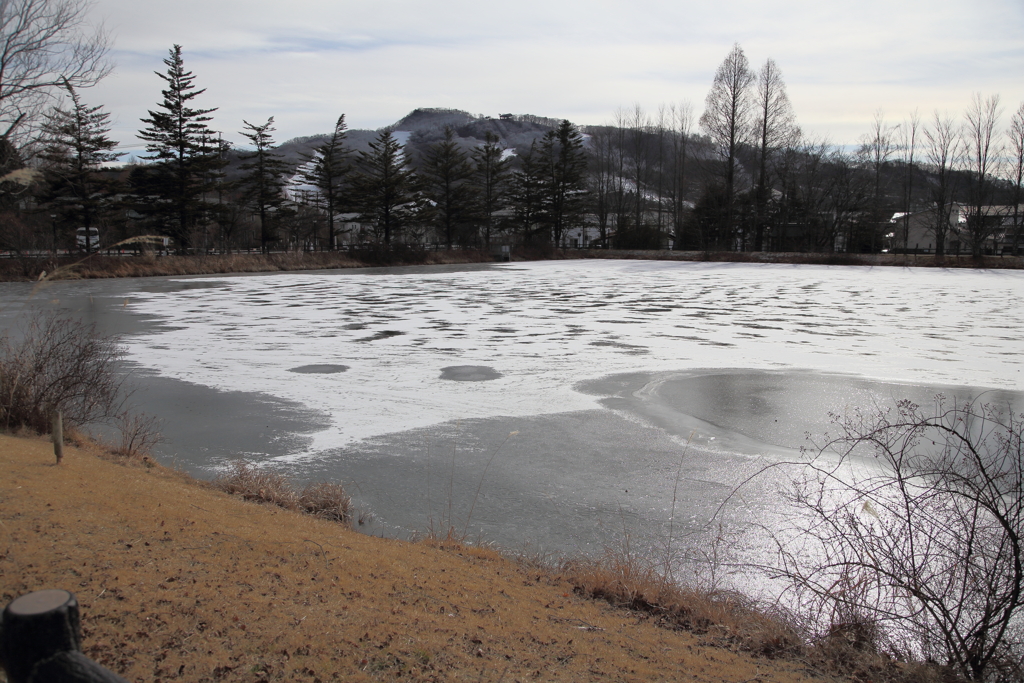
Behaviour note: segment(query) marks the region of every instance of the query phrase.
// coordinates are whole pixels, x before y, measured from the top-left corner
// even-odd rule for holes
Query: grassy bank
[[[683,251],[619,250],[565,250],[563,256],[570,258],[629,259],[736,263],[767,263],[852,266],[1014,269],[1024,269],[1024,258],[1009,256],[987,256],[977,259],[967,256],[950,256],[938,257],[928,254],[876,254],[830,253],[766,252],[717,252]]]
[[[678,680],[711,681],[816,681],[806,661],[754,657],[710,624],[695,633],[681,629],[651,605],[630,610],[589,598],[572,577],[506,560],[494,551],[455,543],[408,543],[369,537],[332,522],[234,497],[143,460],[121,465],[91,447],[67,448],[63,464],[53,465],[52,447],[45,439],[0,437],[0,601],[45,587],[74,591],[82,606],[85,654],[131,680],[244,681],[276,680],[627,681]]]
[[[326,252],[189,256],[105,256],[45,258],[16,258],[0,259],[0,281],[34,281],[44,277],[49,279],[133,277],[275,272],[384,266],[458,264],[494,262],[493,256],[485,250],[429,251],[410,249],[396,252]],[[517,249],[512,260],[583,259],[628,259],[702,262],[811,264],[853,266],[1024,269],[1024,257],[987,256],[977,259],[966,256],[936,257],[932,255],[810,253],[723,252],[631,250]]]
[[[477,250],[439,251],[404,250],[393,253],[361,252],[353,255],[343,252],[321,252],[176,256],[113,256],[95,255],[85,258],[20,258],[0,259],[0,281],[34,281],[44,277],[55,279],[78,279],[194,275],[231,273],[252,273],[411,265],[431,265],[488,262],[494,261],[490,254]]]

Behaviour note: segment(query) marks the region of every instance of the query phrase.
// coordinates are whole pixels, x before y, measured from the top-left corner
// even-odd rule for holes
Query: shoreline
[[[344,252],[321,252],[171,256],[139,255],[74,257],[0,258],[0,282],[26,282],[44,280],[115,278],[254,273],[423,265],[446,265],[499,262],[486,250],[401,251],[396,254],[368,254],[362,260]],[[651,250],[521,249],[513,253],[512,261],[598,259],[613,259],[729,263],[760,263],[769,264],[990,269],[1024,269],[1024,256],[985,256],[980,259],[964,256],[938,257],[931,255],[770,252],[712,252]]]
[[[83,612],[84,654],[132,680],[394,680],[488,680],[637,681],[674,679],[683,671],[697,681],[748,681],[770,670],[773,681],[815,681],[806,661],[760,658],[739,651],[724,625],[690,631],[662,627],[658,611],[628,610],[585,596],[574,584],[535,565],[507,560],[491,549],[454,542],[415,543],[373,538],[333,523],[232,497],[158,465],[112,463],[89,447],[67,447],[63,465],[55,466],[48,440],[0,435],[0,562],[3,602],[41,588],[64,588],[76,594]]]

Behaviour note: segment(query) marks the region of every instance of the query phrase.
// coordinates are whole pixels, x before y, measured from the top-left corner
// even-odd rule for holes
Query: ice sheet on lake
[[[802,369],[922,385],[949,384],[1024,390],[1024,272],[996,271],[622,261],[566,261],[510,264],[455,272],[392,269],[389,273],[329,272],[190,279],[193,289],[135,293],[128,307],[169,324],[151,333],[127,338],[130,359],[167,376],[225,390],[263,392],[332,415],[333,426],[317,435],[307,455],[369,437],[428,426],[455,419],[537,415],[596,408],[600,397],[573,389],[578,381],[617,373],[682,371],[700,368]],[[441,378],[443,367],[486,366],[501,376],[491,381],[455,382]],[[291,371],[301,365],[344,365],[344,374],[304,374]]]

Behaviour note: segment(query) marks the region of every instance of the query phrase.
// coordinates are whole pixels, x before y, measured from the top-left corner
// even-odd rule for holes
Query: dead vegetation
[[[234,273],[256,273],[408,265],[433,265],[492,262],[495,258],[485,250],[437,250],[407,249],[399,252],[367,248],[351,252],[249,253],[177,256],[157,256],[151,253],[121,256],[91,255],[85,258],[0,258],[0,281],[6,281],[200,275]],[[716,252],[578,249],[558,249],[536,245],[516,248],[513,260],[584,259],[588,258],[804,264],[813,265],[920,267],[1010,269],[1024,269],[1024,258],[1008,256],[987,256],[977,259],[966,256],[948,256],[888,254]]]
[[[824,634],[818,634],[812,621],[778,605],[761,605],[737,591],[707,590],[685,586],[666,578],[657,562],[623,551],[608,551],[602,556],[564,561],[546,568],[551,574],[571,585],[575,593],[584,597],[605,601],[617,607],[640,613],[662,628],[685,631],[698,637],[703,644],[734,651],[742,651],[759,658],[800,662],[810,671],[847,680],[878,683],[950,683],[966,681],[949,668],[931,662],[911,661],[897,657],[885,649],[883,635],[868,622],[836,624]]]
[[[837,252],[829,253],[725,251],[708,252],[698,251],[636,250],[610,250],[591,249],[587,250],[565,250],[560,253],[567,258],[623,259],[689,261],[747,263],[771,263],[813,265],[855,266],[926,267],[953,268],[1024,269],[1024,258],[1017,256],[985,256],[977,258],[966,255],[937,256],[930,254],[899,254],[881,253],[869,254]]]
[[[347,524],[352,522],[352,502],[341,484],[328,482],[311,483],[300,491],[296,491],[286,477],[244,460],[236,460],[214,480],[213,485],[220,490],[247,500],[270,504],[289,510],[298,511],[327,520]]]
[[[115,367],[123,352],[116,340],[98,336],[94,327],[58,314],[47,314],[24,322],[17,341],[6,332],[0,338],[0,425],[5,430],[27,428],[40,433],[48,433],[53,412],[62,411],[65,425],[74,428],[115,417],[119,413],[122,381]]]
[[[668,579],[653,562],[627,552],[607,551],[603,556],[592,559],[575,559],[562,562],[555,568],[558,574],[571,584],[576,592],[587,597],[604,600],[614,605],[648,614],[665,627],[686,630],[705,637],[707,642],[726,647],[735,647],[762,657],[792,657],[803,653],[803,640],[798,629],[791,625],[783,614],[769,614],[741,594],[731,591],[706,591],[681,585]]]
[[[116,338],[98,335],[95,327],[60,313],[46,313],[24,320],[14,340],[10,332],[0,334],[0,431],[49,434],[53,423],[53,415],[60,413],[64,427],[64,441],[79,442],[94,438],[85,431],[88,427],[99,424],[112,425],[116,441],[106,448],[110,453],[125,458],[143,458],[161,439],[156,418],[135,412],[128,403],[131,391],[125,387],[124,377],[118,367],[123,351]]]
[[[426,545],[368,537],[341,526],[269,505],[257,505],[190,483],[160,467],[125,467],[70,448],[62,465],[53,466],[48,442],[0,438],[0,602],[39,588],[67,588],[75,593],[82,608],[85,654],[132,681],[504,681],[625,681],[686,680],[721,683],[769,680],[780,683],[817,680],[804,662],[770,661],[705,644],[687,631],[660,628],[644,615],[585,598],[558,576],[508,562],[489,549],[446,544],[443,551]]]
[[[0,281],[109,278],[128,277],[202,275],[208,274],[276,272],[351,268],[374,266],[427,265],[486,262],[494,260],[488,252],[476,250],[438,251],[414,249],[384,251],[372,249],[365,249],[352,252],[301,252],[297,253],[158,256],[151,254],[116,256],[92,255],[85,258],[71,258],[67,257],[43,259],[19,258],[0,259]]]

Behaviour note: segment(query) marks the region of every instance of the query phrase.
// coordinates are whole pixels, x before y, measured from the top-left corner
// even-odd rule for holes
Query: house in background
[[[884,237],[884,250],[893,253],[934,254],[936,249],[936,228],[937,222],[936,209],[933,207],[926,210],[908,213],[895,213],[889,222],[889,230]],[[958,253],[961,248],[959,214],[955,206],[948,219],[948,228],[945,235],[944,252],[948,254]]]
[[[885,249],[893,253],[935,254],[936,211],[934,207],[926,210],[912,213],[896,213],[890,220],[890,230],[885,236]],[[990,255],[1024,254],[1024,205],[1019,206],[1015,213],[1013,205],[990,205],[982,208],[982,215],[986,228],[982,253]],[[970,233],[966,230],[970,208],[963,205],[955,205],[951,211],[945,246],[945,254],[970,253]]]

